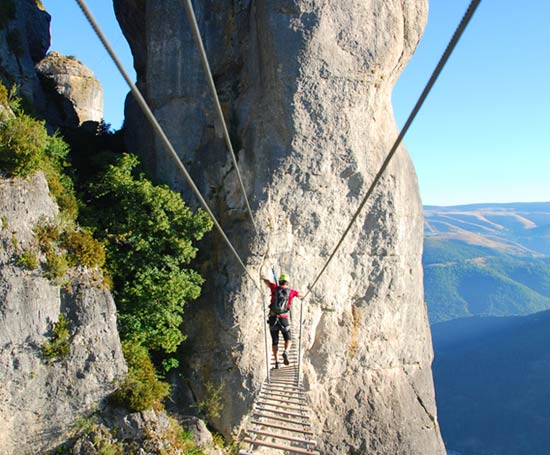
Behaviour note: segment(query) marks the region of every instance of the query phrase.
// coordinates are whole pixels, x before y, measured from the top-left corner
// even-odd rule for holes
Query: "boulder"
[[[42,80],[47,95],[51,102],[48,105],[48,109],[45,115],[49,123],[61,128],[77,128],[85,124],[94,130],[103,118],[103,90],[101,85],[90,70],[74,57],[70,56],[64,56],[57,52],[52,51],[36,65],[36,69]]]

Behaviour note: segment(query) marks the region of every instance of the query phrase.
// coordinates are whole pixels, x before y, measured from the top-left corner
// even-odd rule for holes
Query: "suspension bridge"
[[[265,330],[265,361],[266,377],[256,397],[246,430],[242,436],[239,455],[259,455],[267,450],[272,453],[320,455],[311,420],[311,409],[301,379],[302,351],[303,304],[301,304],[299,318],[291,318],[292,331],[299,334],[297,342],[293,343],[289,355],[289,364],[276,368],[269,352],[267,330]],[[174,162],[201,205],[211,218],[215,227],[245,273],[259,291],[263,293],[193,180],[142,94],[131,79],[88,7],[85,0],[75,0],[128,85],[134,97],[164,148]],[[471,19],[481,0],[472,0],[455,32],[403,127],[377,173],[331,253],[315,276],[302,300],[307,298],[326,270],[349,233],[398,149],[404,137]],[[207,83],[213,99],[216,113],[222,125],[224,139],[230,155],[246,205],[246,209],[255,233],[259,235],[258,229],[239,169],[203,43],[191,0],[182,0],[205,73]],[[266,305],[262,303],[264,320],[267,316]]]

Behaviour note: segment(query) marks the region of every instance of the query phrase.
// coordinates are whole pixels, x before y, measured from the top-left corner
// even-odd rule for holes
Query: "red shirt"
[[[271,303],[275,302],[274,301],[276,291],[277,287],[277,284],[269,282],[269,286],[271,291]],[[293,298],[297,296],[299,292],[293,289],[290,289],[289,295],[288,306],[290,308]],[[287,318],[289,317],[288,313],[284,313],[278,316],[280,318]]]

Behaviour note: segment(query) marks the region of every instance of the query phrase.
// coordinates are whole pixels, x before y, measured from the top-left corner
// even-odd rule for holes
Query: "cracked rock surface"
[[[391,106],[391,89],[419,41],[427,16],[427,1],[392,0],[232,0],[205,0],[194,2],[199,25],[252,208],[260,233],[256,235],[246,214],[243,200],[223,141],[182,3],[176,0],[149,1],[115,0],[116,13],[133,50],[139,84],[165,131],[254,277],[268,275],[271,264],[290,275],[292,287],[305,290],[334,247],[398,135]],[[423,294],[421,260],[423,229],[422,209],[414,167],[402,145],[333,262],[304,305],[304,383],[310,398],[321,452],[339,455],[352,453],[418,455],[443,455],[445,451],[438,427],[431,370],[432,346]],[[202,273],[207,280],[202,297],[187,313],[189,345],[187,381],[179,385],[181,405],[186,398],[205,399],[204,383],[223,384],[224,411],[215,424],[223,433],[236,433],[243,424],[265,374],[262,304],[268,303],[265,291],[260,292],[243,272],[215,232],[206,239],[201,260]],[[182,178],[130,98],[126,110],[126,136],[129,149],[140,153],[151,171],[195,202]]]

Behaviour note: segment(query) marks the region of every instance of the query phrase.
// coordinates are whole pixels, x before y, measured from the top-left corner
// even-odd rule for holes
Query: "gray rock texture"
[[[149,2],[114,0],[116,11],[136,58],[139,85],[180,156],[217,215],[254,277],[268,274],[271,263],[291,276],[292,287],[305,290],[332,250],[397,136],[391,105],[391,88],[417,45],[427,18],[427,1],[381,0],[274,0],[194,1],[194,6],[234,145],[260,234],[254,235],[221,134],[182,4],[176,0]],[[331,266],[304,304],[304,382],[311,400],[320,453],[343,454],[441,455],[445,453],[437,421],[431,370],[432,346],[423,295],[421,262],[423,217],[415,171],[405,148],[401,147]],[[205,399],[205,383],[225,384],[222,393],[224,408],[221,418],[213,421],[221,432],[237,434],[265,375],[262,305],[267,305],[267,293],[257,291],[216,234],[212,234],[203,248],[202,268],[207,280],[202,298],[187,311],[189,342],[187,382],[196,400]],[[152,172],[195,201],[172,162],[152,134],[131,99],[127,101],[126,129],[129,149],[141,153]]]
[[[31,271],[17,264],[17,257],[24,251],[34,251],[40,257],[32,229],[38,223],[53,222],[58,210],[48,193],[47,183],[43,175],[39,173],[28,179],[0,179],[0,215],[2,219],[0,235],[0,385],[0,454],[32,455],[45,452],[64,440],[74,424],[80,417],[85,416],[104,398],[113,391],[118,381],[127,371],[116,326],[116,310],[110,293],[98,283],[92,271],[84,269],[70,269],[62,287],[44,278],[40,267]],[[70,352],[65,358],[53,360],[45,357],[43,353],[44,343],[52,339],[52,326],[59,318],[61,313],[68,318],[70,335]]]
[[[43,103],[40,82],[33,66],[44,57],[50,44],[50,15],[42,8],[36,0],[3,0],[3,11],[0,20],[0,78],[9,89],[15,83],[19,86],[20,93],[25,95],[34,105]]]
[[[90,70],[74,57],[66,57],[57,52],[52,51],[36,65],[36,69],[44,84],[49,101],[46,116],[49,122],[61,127],[76,128],[88,122],[96,126],[103,119],[103,90],[101,85]]]
[[[97,440],[102,439],[113,447],[117,447],[121,453],[132,455],[155,455],[159,454],[184,455],[195,449],[191,449],[190,444],[180,439],[179,431],[183,431],[189,434],[190,442],[205,455],[225,455],[224,451],[216,446],[212,435],[202,420],[192,416],[182,416],[178,421],[163,411],[150,409],[142,412],[128,413],[120,408],[112,409],[106,408],[100,419],[90,425],[88,429],[78,436],[71,450],[72,455],[99,455]]]

